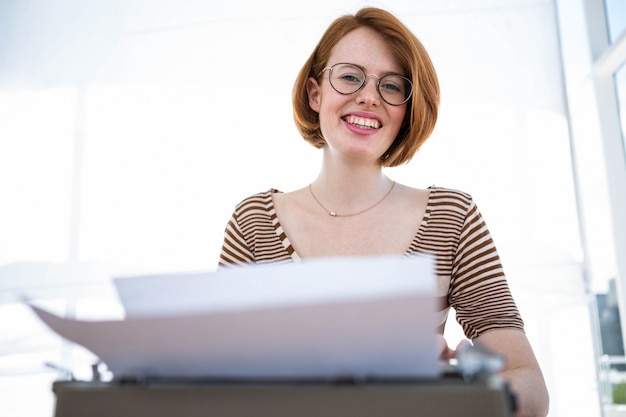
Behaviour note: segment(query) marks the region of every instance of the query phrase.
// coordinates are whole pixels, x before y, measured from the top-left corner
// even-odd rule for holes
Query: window
[[[626,64],[623,64],[620,69],[616,72],[614,77],[617,95],[618,105],[618,109],[620,117],[621,131],[622,142],[624,146],[624,156],[626,161]]]
[[[607,28],[610,42],[613,43],[617,41],[624,32],[626,28],[626,1],[622,0],[605,0],[605,4],[607,20]]]

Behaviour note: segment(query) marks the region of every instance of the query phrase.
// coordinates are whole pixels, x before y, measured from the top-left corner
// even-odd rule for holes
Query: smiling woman
[[[502,374],[509,382],[518,400],[517,416],[547,416],[548,396],[543,376],[524,330],[524,324],[509,289],[493,240],[473,198],[465,192],[437,187],[418,189],[391,181],[382,171],[385,166],[392,167],[409,161],[434,128],[439,102],[439,88],[435,71],[427,53],[417,38],[392,14],[378,8],[363,8],[353,15],[342,16],[332,23],[303,67],[295,84],[293,98],[295,121],[304,138],[322,151],[322,165],[316,179],[307,186],[284,194],[273,189],[247,197],[236,208],[226,228],[220,263],[222,267],[251,263],[294,262],[320,257],[428,254],[435,256],[440,311],[440,331],[444,329],[448,312],[452,307],[467,337],[501,354],[507,360]],[[456,350],[445,347],[441,353],[444,359],[455,358]]]
[[[385,22],[389,26],[379,28],[381,33],[373,33],[373,39],[362,39],[356,43],[348,43],[343,37],[353,37],[355,29],[366,30],[368,26],[359,27],[359,23],[346,18],[330,27],[325,34],[328,43],[333,44],[335,54],[346,57],[354,57],[351,65],[337,58],[333,62],[329,55],[332,51],[321,42],[301,70],[296,81],[293,93],[293,101],[295,122],[302,136],[314,146],[320,148],[326,144],[326,140],[321,131],[319,111],[314,108],[317,104],[311,102],[316,96],[314,91],[310,91],[312,78],[317,83],[325,72],[328,72],[328,81],[335,91],[343,95],[349,95],[366,92],[368,78],[372,77],[377,80],[375,87],[381,98],[392,107],[401,106],[409,101],[415,88],[419,93],[411,102],[407,112],[403,105],[404,120],[400,125],[394,144],[383,157],[382,166],[397,166],[409,161],[432,132],[437,118],[439,99],[439,90],[437,76],[429,56],[420,41],[400,22]],[[369,40],[378,41],[379,54],[396,67],[392,72],[386,67],[380,75],[366,73],[367,67],[354,64],[374,55],[370,49]],[[357,51],[341,50],[346,44],[353,48],[356,44],[361,49]],[[381,80],[392,81],[391,85],[384,84],[381,91]],[[386,37],[381,47],[380,38],[382,33]],[[376,118],[360,117],[364,120],[368,119],[379,123]],[[370,62],[369,67],[373,68],[379,64]],[[407,137],[410,131],[412,137]]]

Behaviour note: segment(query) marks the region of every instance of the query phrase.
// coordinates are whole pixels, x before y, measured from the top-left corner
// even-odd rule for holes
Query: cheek
[[[341,113],[342,103],[337,100],[331,95],[325,94],[321,94],[319,98],[319,107],[317,111],[319,116],[320,124],[333,124],[339,122],[339,117]]]
[[[398,107],[393,108],[392,110],[393,112],[391,117],[393,117],[395,121],[396,119],[401,125],[404,120],[406,114],[409,110],[407,105],[405,103],[405,105]]]
[[[398,133],[404,121],[405,116],[407,110],[405,105],[404,108],[394,108],[388,113],[390,120],[393,124],[395,133],[394,136]]]

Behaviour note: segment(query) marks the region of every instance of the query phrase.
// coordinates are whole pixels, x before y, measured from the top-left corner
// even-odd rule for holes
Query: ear
[[[321,96],[320,87],[316,79],[311,76],[307,81],[306,86],[307,94],[310,108],[319,114],[320,108]]]

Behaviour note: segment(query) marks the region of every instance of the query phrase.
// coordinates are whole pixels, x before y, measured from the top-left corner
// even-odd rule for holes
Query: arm
[[[516,417],[545,417],[548,412],[549,400],[547,388],[541,371],[531,346],[524,332],[513,329],[497,329],[485,333],[473,340],[479,342],[488,348],[502,355],[506,363],[502,375],[508,382],[512,391],[516,395],[518,407]]]
[[[546,417],[548,409],[548,392],[540,368],[524,331],[524,323],[511,293],[494,243],[485,222],[476,205],[470,199],[463,225],[455,258],[455,267],[451,278],[450,304],[455,308],[457,320],[462,326],[467,337],[502,355],[505,360],[505,368],[501,374],[509,383],[511,389],[516,395],[518,402],[516,417]]]
[[[245,238],[245,234],[240,225],[237,211],[234,212],[226,227],[218,265],[220,268],[229,265],[240,265],[254,262],[254,256]]]

